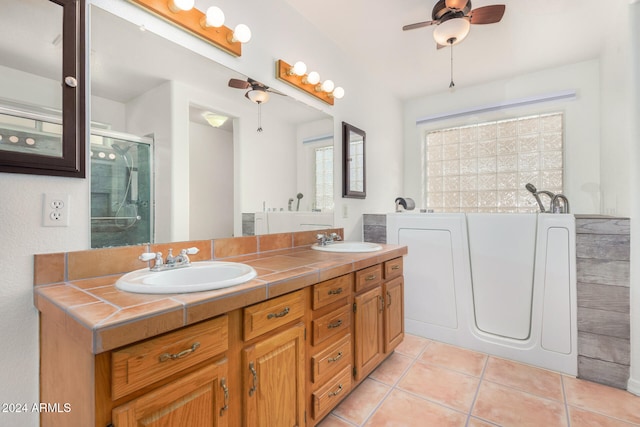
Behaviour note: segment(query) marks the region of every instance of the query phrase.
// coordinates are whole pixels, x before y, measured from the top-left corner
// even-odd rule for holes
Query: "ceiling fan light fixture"
[[[443,22],[438,25],[433,32],[433,36],[437,44],[442,46],[453,45],[457,44],[464,40],[469,33],[471,24],[467,18],[454,18]]]
[[[251,90],[246,93],[246,97],[253,102],[259,104],[266,103],[269,99],[269,93],[264,90],[265,89],[260,88],[256,88]]]

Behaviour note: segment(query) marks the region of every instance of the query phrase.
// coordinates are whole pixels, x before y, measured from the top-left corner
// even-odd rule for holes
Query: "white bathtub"
[[[403,212],[387,214],[387,242],[409,246],[404,265],[405,283],[405,326],[408,333],[472,349],[573,375],[577,375],[577,343],[575,249],[575,217],[568,214],[415,214]]]

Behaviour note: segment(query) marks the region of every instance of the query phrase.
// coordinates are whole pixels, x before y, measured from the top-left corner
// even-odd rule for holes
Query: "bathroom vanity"
[[[407,247],[383,244],[380,251],[367,253],[331,253],[310,250],[314,234],[305,232],[172,244],[175,249],[185,246],[206,246],[194,261],[213,258],[245,263],[255,268],[259,275],[249,282],[225,289],[187,294],[134,294],[115,289],[114,282],[131,265],[129,258],[140,252],[166,250],[170,245],[124,247],[60,254],[35,255],[35,303],[41,314],[41,402],[68,404],[71,410],[65,413],[42,413],[42,426],[169,426],[173,425],[222,426],[314,426],[330,412],[348,393],[383,361],[403,339],[403,258]],[[87,270],[86,263],[109,256],[110,264],[95,262]],[[112,268],[123,270],[111,275]]]

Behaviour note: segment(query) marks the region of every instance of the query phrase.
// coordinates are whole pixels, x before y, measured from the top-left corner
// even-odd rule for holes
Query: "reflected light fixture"
[[[280,80],[285,82],[333,106],[335,99],[341,99],[344,95],[344,89],[340,87],[336,87],[333,81],[328,79],[320,83],[320,74],[314,70],[305,75],[307,68],[303,62],[299,61],[292,66],[282,60],[276,61],[276,77]]]
[[[224,124],[228,119],[228,117],[218,114],[211,112],[207,111],[202,113],[202,117],[208,122],[208,124],[215,128],[218,128]]]
[[[242,44],[248,42],[251,38],[251,32],[248,26],[243,24],[237,25],[234,30],[224,26],[225,16],[221,9],[214,6],[209,7],[205,14],[194,6],[194,0],[129,0],[162,18],[211,43],[217,47],[234,56],[242,56]]]

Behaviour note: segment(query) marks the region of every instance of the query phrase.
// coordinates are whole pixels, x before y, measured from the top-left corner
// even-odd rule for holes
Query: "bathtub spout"
[[[557,194],[552,198],[551,205],[551,213],[570,213],[569,206],[569,202],[566,196],[562,194]],[[560,204],[560,200],[562,200],[562,204]]]

